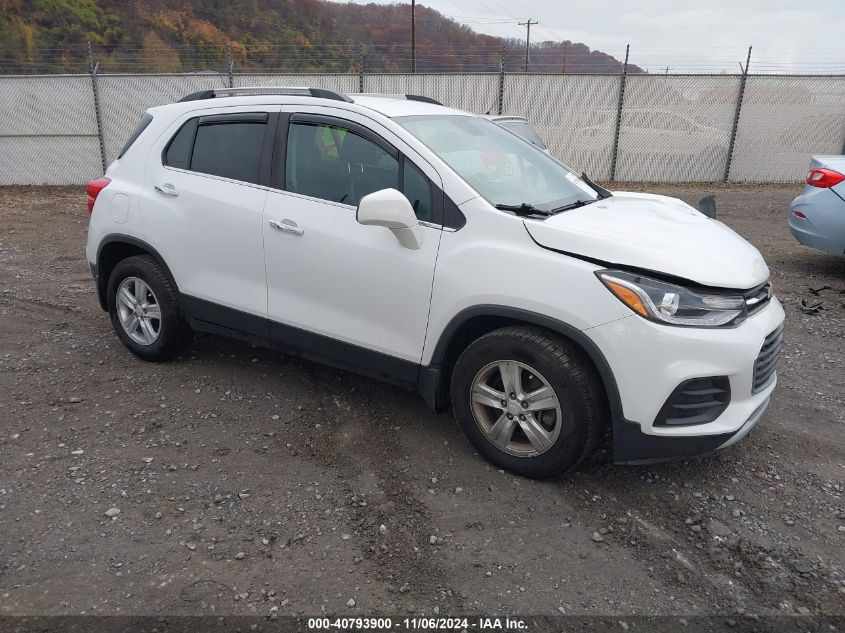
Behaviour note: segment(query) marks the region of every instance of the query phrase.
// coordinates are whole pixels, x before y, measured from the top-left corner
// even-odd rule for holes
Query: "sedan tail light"
[[[110,178],[104,176],[90,181],[87,185],[87,206],[89,215],[92,213],[96,199],[101,191],[111,182]]]
[[[833,187],[845,180],[845,175],[834,170],[823,168],[810,169],[806,181],[807,184],[815,187],[824,188],[828,188]]]

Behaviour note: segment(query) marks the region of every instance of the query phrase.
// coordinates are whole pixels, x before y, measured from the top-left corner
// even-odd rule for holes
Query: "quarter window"
[[[191,155],[197,128],[198,119],[194,118],[184,124],[170,142],[165,152],[164,163],[166,165],[182,169],[190,169]]]
[[[412,163],[405,158],[403,173],[403,192],[413,207],[418,220],[430,222],[433,218],[432,199],[432,192],[430,182],[426,176]]]
[[[260,161],[268,116],[264,113],[249,113],[195,118],[186,122],[169,143],[164,154],[164,164],[169,166],[250,183],[258,183]]]
[[[142,116],[139,122],[131,134],[129,138],[120,151],[117,157],[119,159],[123,156],[143,132],[150,123],[152,122],[153,118],[150,114],[146,113],[142,115]]]

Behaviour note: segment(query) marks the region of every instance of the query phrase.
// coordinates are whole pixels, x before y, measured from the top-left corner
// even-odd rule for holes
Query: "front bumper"
[[[761,389],[754,391],[754,365],[767,336],[779,328],[784,321],[784,310],[774,297],[768,305],[735,328],[713,329],[671,327],[645,320],[635,315],[584,331],[601,350],[613,374],[619,395],[621,410],[613,411],[614,461],[621,462],[655,461],[713,452],[739,441],[760,419],[776,384],[776,376]],[[729,379],[731,399],[726,409],[711,422],[677,426],[654,426],[655,421],[663,405],[678,385],[688,379],[724,376]]]
[[[770,402],[770,398],[766,397],[739,429],[731,433],[708,435],[671,437],[645,434],[639,425],[623,419],[614,420],[614,462],[625,464],[645,464],[710,454],[728,448],[743,439],[761,419]]]

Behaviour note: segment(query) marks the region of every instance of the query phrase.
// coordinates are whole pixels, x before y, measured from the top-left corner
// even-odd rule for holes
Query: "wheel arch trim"
[[[444,363],[447,359],[453,339],[460,329],[474,319],[482,317],[503,318],[548,329],[573,342],[592,362],[598,373],[606,394],[611,413],[614,417],[622,413],[621,399],[615,377],[605,356],[593,340],[582,331],[567,323],[545,315],[520,308],[494,305],[477,305],[466,308],[453,317],[442,331],[435,345],[430,364],[421,368],[419,388],[427,403],[435,410],[441,410],[443,381]]]
[[[99,300],[102,308],[107,311],[106,294],[108,279],[103,273],[102,259],[105,248],[111,244],[121,243],[131,245],[144,251],[155,259],[169,277],[177,292],[177,296],[181,297],[178,286],[169,267],[159,251],[147,242],[139,238],[130,235],[118,233],[112,233],[104,236],[98,245],[96,259],[96,282]]]

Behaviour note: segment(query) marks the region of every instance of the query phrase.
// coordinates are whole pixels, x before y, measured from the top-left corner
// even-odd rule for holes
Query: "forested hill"
[[[222,70],[230,58],[240,72],[252,69],[298,72],[355,72],[362,64],[368,71],[407,72],[411,67],[410,28],[410,4],[357,4],[307,0],[0,0],[0,73],[79,71],[87,66],[89,41],[96,60],[103,71],[164,72]],[[417,72],[489,72],[498,70],[503,54],[507,71],[523,70],[524,44],[516,40],[507,40],[480,34],[431,8],[417,6]],[[542,41],[533,32],[530,72],[619,73],[621,61],[579,43]],[[642,72],[638,67],[629,67],[629,72]]]

